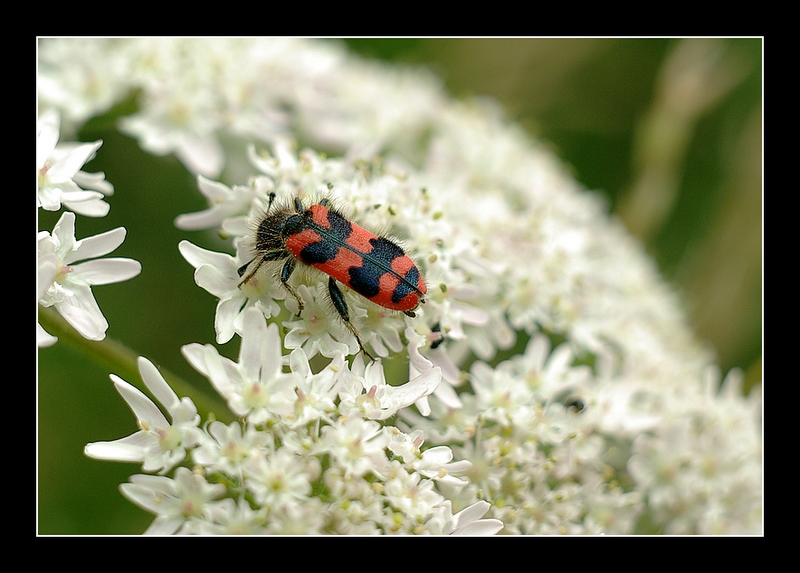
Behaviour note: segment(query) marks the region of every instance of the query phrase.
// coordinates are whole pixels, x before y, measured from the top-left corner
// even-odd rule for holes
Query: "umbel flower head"
[[[289,358],[291,372],[283,372],[280,337],[274,324],[268,326],[262,313],[253,308],[246,310],[239,362],[221,357],[213,347],[194,344],[182,348],[191,364],[207,377],[241,419],[229,425],[217,422],[198,428],[199,417],[190,398],[178,398],[150,362],[141,357],[139,366],[144,382],[170,414],[171,422],[140,392],[114,375],[112,379],[138,419],[139,432],[115,441],[87,444],[85,453],[92,458],[142,463],[142,469],[166,474],[177,464],[191,460],[194,471],[179,466],[173,478],[138,475],[122,487],[123,495],[157,516],[147,532],[154,533],[453,533],[495,533],[503,526],[499,521],[478,519],[490,508],[486,502],[472,504],[468,510],[454,515],[449,502],[433,487],[439,481],[460,487],[467,483],[453,474],[468,470],[469,462],[452,462],[452,454],[447,446],[421,452],[421,433],[405,434],[393,426],[377,423],[432,392],[441,379],[435,368],[402,386],[387,387],[380,364],[350,368],[340,354],[318,373],[311,372],[302,350],[295,350]]]
[[[113,186],[105,180],[103,172],[91,174],[80,171],[84,164],[93,158],[102,141],[82,144],[74,143],[58,143],[60,129],[58,113],[53,110],[48,110],[39,118],[37,126],[37,178],[38,182],[37,205],[49,211],[59,210],[62,205],[82,215],[97,217],[105,216],[109,210],[109,205],[104,201],[104,197],[113,193]]]
[[[98,459],[110,459],[140,462],[144,470],[165,473],[184,460],[187,448],[196,445],[198,438],[198,427],[199,417],[192,401],[188,398],[179,399],[160,374],[153,364],[141,357],[138,362],[143,381],[148,388],[169,412],[172,419],[171,423],[167,420],[156,405],[140,391],[115,375],[111,376],[116,388],[129,405],[136,416],[140,430],[132,435],[113,442],[100,442],[87,445],[85,449],[86,455]]]
[[[136,276],[141,272],[141,264],[137,261],[125,258],[96,258],[113,251],[123,243],[126,234],[124,227],[79,240],[75,239],[75,213],[64,212],[51,233],[45,231],[38,233],[38,288],[39,304],[45,307],[53,307],[84,337],[91,340],[103,340],[108,324],[95,300],[91,290],[92,286],[120,282]],[[39,327],[39,346],[48,345],[56,341]]]
[[[677,297],[658,275],[642,247],[606,215],[602,201],[580,187],[558,160],[485,101],[453,102],[431,74],[356,60],[335,44],[288,39],[134,40],[47,41],[40,50],[43,102],[76,108],[64,116],[80,117],[79,110],[107,110],[109,93],[137,92],[138,109],[119,126],[153,153],[174,153],[197,178],[209,208],[176,219],[179,229],[210,229],[232,240],[224,253],[182,240],[179,248],[200,287],[218,298],[214,327],[218,345],[242,338],[238,362],[225,358],[211,345],[189,344],[183,355],[213,386],[240,420],[187,428],[179,445],[167,450],[150,433],[141,449],[89,445],[87,453],[124,461],[158,459],[144,469],[167,474],[134,476],[121,490],[131,500],[157,516],[150,533],[458,533],[497,532],[522,534],[761,533],[760,393],[742,397],[736,372],[720,378],[710,354],[692,335]],[[254,230],[274,194],[283,203],[299,197],[305,206],[326,197],[356,224],[396,239],[424,273],[429,292],[415,317],[390,313],[350,291],[343,295],[375,363],[366,363],[351,332],[332,314],[323,276],[303,267],[291,276],[304,308],[280,284],[281,263],[271,263],[243,285],[237,270],[253,259]],[[96,96],[75,80],[111,68],[131,73],[107,75],[116,85]],[[407,358],[398,380],[386,381],[389,359]],[[525,351],[499,362],[498,351],[511,349],[519,338]],[[166,417],[150,412],[148,426],[166,428]],[[182,446],[186,460],[172,468]]]
[[[120,228],[92,237],[80,240],[75,239],[75,214],[66,210],[51,233],[42,230],[37,236],[38,259],[37,272],[37,300],[42,307],[53,307],[84,337],[91,340],[103,340],[108,325],[91,292],[91,286],[124,281],[139,274],[141,266],[137,261],[119,258],[91,260],[114,251],[125,239],[126,229]],[[108,213],[109,205],[102,199],[113,192],[113,186],[105,180],[102,172],[88,174],[79,169],[92,158],[103,141],[90,143],[60,142],[60,118],[56,110],[48,109],[40,115],[37,126],[37,208],[56,212],[63,206],[81,215],[101,217]],[[37,346],[42,347],[54,345],[57,339],[37,324]]]

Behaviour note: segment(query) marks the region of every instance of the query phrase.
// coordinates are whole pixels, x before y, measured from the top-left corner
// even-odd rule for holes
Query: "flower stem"
[[[59,344],[65,343],[78,352],[90,358],[110,371],[143,390],[146,391],[142,384],[137,362],[139,355],[121,342],[107,338],[101,341],[92,341],[83,337],[53,309],[39,307],[38,318],[39,322],[46,331],[59,339]],[[214,418],[227,423],[236,419],[220,399],[206,395],[184,380],[164,368],[159,367],[160,373],[172,389],[180,396],[189,396],[197,407],[199,413],[206,419],[212,411]]]

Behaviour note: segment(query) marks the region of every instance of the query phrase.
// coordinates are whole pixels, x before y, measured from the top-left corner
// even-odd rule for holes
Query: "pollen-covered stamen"
[[[302,315],[304,322],[306,331],[313,335],[321,335],[329,330],[330,323],[327,312],[321,307],[312,303],[313,304],[307,305]]]
[[[250,409],[255,410],[263,408],[269,403],[270,394],[266,387],[256,380],[252,382],[244,385],[242,389],[242,397],[245,403]]]
[[[158,442],[163,451],[171,451],[180,447],[183,439],[183,433],[180,428],[172,426],[165,428],[159,428],[155,429],[155,433],[158,437]]]
[[[145,420],[139,419],[138,424],[139,428],[148,434],[158,442],[160,448],[165,451],[171,451],[181,446],[183,435],[182,431],[178,428],[173,426],[161,427],[152,426]]]
[[[306,408],[310,408],[313,409],[316,405],[317,401],[312,393],[308,395],[300,388],[295,388],[296,398],[294,405],[294,409],[295,415],[299,417]]]
[[[228,440],[220,449],[220,455],[235,465],[238,465],[250,457],[250,449],[240,442],[233,440]]]
[[[51,163],[47,162],[38,170],[38,186],[40,189],[48,187],[50,184],[50,179],[48,173],[51,167]]]
[[[357,397],[355,401],[356,405],[363,410],[367,408],[376,409],[381,409],[381,404],[380,399],[376,397],[377,387],[373,385],[366,394],[363,394]]]
[[[196,494],[185,498],[181,501],[180,508],[182,514],[185,518],[202,516],[205,509],[207,500],[202,496]]]
[[[63,261],[59,260],[58,266],[54,280],[55,282],[62,283],[66,278],[69,273],[73,272],[73,267],[66,265]]]

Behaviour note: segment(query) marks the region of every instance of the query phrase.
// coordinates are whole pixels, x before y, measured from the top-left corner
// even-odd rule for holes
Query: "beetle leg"
[[[254,259],[238,268],[237,272],[240,277],[242,277],[247,269],[248,266],[255,262],[255,264],[247,275],[243,277],[237,287],[241,289],[243,285],[249,281],[257,273],[261,266],[265,262],[266,258],[262,258],[258,259]]]
[[[280,260],[292,256],[288,251],[273,251],[266,254],[259,258],[255,258],[238,268],[237,272],[240,277],[244,275],[248,267],[254,263],[256,263],[247,275],[239,282],[238,286],[241,290],[242,285],[252,279],[264,263],[267,262]]]
[[[287,260],[282,269],[280,277],[280,281],[284,288],[294,297],[298,304],[298,311],[296,315],[298,317],[300,316],[304,308],[304,303],[302,299],[293,287],[287,283],[288,281],[294,271],[296,264],[296,259],[290,256]]]
[[[350,332],[354,335],[362,352],[373,361],[376,360],[365,348],[357,330],[350,320],[349,310],[343,294],[336,283],[335,279],[330,276],[328,283],[329,294],[332,302],[337,312]]]
[[[251,259],[250,261],[244,264],[237,269],[237,273],[239,277],[243,276],[248,266],[253,263],[256,259]],[[239,287],[241,287],[241,283],[240,282]]]

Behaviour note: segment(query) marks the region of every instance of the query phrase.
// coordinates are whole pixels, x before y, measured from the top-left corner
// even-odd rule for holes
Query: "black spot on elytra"
[[[369,239],[373,249],[365,258],[362,267],[352,267],[349,272],[351,288],[366,298],[372,298],[380,292],[380,278],[391,266],[391,262],[395,259],[406,255],[402,249],[391,241],[381,237]],[[407,286],[401,283],[393,294],[393,302],[399,302],[409,290]],[[382,267],[375,263],[380,261]],[[398,290],[406,292],[398,294]]]
[[[352,231],[352,224],[341,216],[330,211],[328,214],[329,229],[321,229],[313,225],[310,220],[304,221],[303,228],[310,228],[322,234],[323,240],[306,246],[300,252],[300,257],[303,262],[309,264],[322,264],[335,258],[339,248],[350,235]],[[298,229],[294,232],[299,232],[303,229]]]
[[[377,295],[380,289],[379,282],[380,277],[384,272],[373,264],[366,262],[362,267],[354,267],[349,269],[350,283],[351,288],[366,298],[371,298]]]
[[[400,302],[405,296],[414,291],[414,287],[418,284],[420,276],[418,270],[415,265],[414,267],[410,268],[405,277],[406,282],[402,281],[396,287],[392,295],[392,302],[396,304]]]

